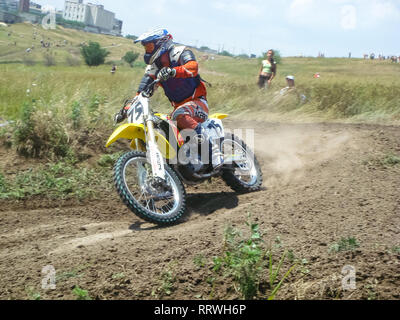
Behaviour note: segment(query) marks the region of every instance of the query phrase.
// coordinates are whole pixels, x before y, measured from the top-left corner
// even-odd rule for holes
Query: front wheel
[[[230,187],[235,191],[241,193],[255,192],[260,190],[263,182],[261,169],[256,157],[250,148],[239,138],[232,134],[226,134],[223,142],[222,149],[224,154],[225,166],[222,173],[222,178],[226,183]]]
[[[174,171],[167,165],[165,165],[166,175],[165,181],[161,181],[153,177],[152,172],[152,168],[146,157],[146,153],[142,152],[132,151],[121,156],[117,161],[114,168],[114,182],[118,193],[123,201],[131,211],[144,220],[161,225],[170,225],[176,223],[186,211],[186,193],[183,185]]]

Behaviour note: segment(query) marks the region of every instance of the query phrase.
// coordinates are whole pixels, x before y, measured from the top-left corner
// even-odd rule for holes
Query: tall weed
[[[64,157],[67,156],[70,150],[69,143],[69,138],[61,121],[52,111],[45,112],[37,109],[34,104],[25,103],[22,109],[21,118],[15,123],[14,138],[14,144],[21,155],[28,157],[41,158],[45,157],[54,158]]]
[[[259,229],[259,225],[249,220],[246,223],[250,233],[249,236],[245,236],[239,231],[231,227],[227,227],[224,234],[224,244],[223,255],[213,258],[213,271],[218,274],[233,280],[233,285],[236,291],[246,300],[252,299],[265,295],[260,292],[260,285],[266,281],[269,287],[268,299],[274,299],[278,291],[295,266],[291,266],[282,277],[281,273],[284,262],[288,254],[286,251],[281,257],[277,266],[272,259],[275,254],[273,246],[266,249],[262,247],[264,242]],[[267,281],[264,274],[268,274]]]

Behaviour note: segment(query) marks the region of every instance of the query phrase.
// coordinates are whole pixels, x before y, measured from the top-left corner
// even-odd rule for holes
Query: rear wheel
[[[133,151],[125,154],[119,158],[114,167],[114,182],[118,193],[123,201],[131,211],[143,219],[147,221],[162,225],[168,225],[176,223],[186,211],[186,193],[183,185],[174,171],[167,165],[165,165],[166,175],[165,181],[160,180],[152,176],[152,168],[146,157],[146,153],[137,151]]]
[[[236,192],[245,193],[258,191],[261,189],[263,180],[262,177],[262,172],[259,163],[251,149],[239,138],[232,134],[226,134],[222,146],[225,162],[225,167],[222,173],[222,178],[226,183],[230,187]]]

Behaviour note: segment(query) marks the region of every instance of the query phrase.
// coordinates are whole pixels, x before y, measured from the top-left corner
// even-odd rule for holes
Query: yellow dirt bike
[[[161,225],[169,225],[178,222],[186,212],[186,193],[184,184],[191,185],[199,184],[213,177],[219,176],[234,190],[241,193],[259,191],[262,185],[262,174],[259,163],[253,153],[244,142],[232,134],[226,134],[221,120],[228,116],[224,114],[212,114],[203,125],[207,132],[206,137],[213,141],[201,141],[197,135],[195,140],[190,133],[180,132],[168,115],[153,112],[150,107],[150,99],[159,80],[154,80],[148,87],[132,100],[129,109],[125,111],[128,123],[120,125],[112,134],[107,142],[107,148],[119,139],[129,139],[133,150],[122,155],[117,161],[114,167],[114,180],[117,191],[123,201],[131,211],[144,220]],[[217,167],[213,166],[212,153],[217,145],[223,157],[223,164]]]

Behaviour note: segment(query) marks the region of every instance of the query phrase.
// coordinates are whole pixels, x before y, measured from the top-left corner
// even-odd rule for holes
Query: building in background
[[[18,10],[18,1],[16,0],[0,0],[0,9],[1,11],[10,12],[17,12]]]
[[[83,4],[83,0],[66,0],[65,3],[64,7],[63,18],[66,20],[75,21],[84,23],[86,18],[86,6],[87,5]]]
[[[30,0],[19,0],[19,12],[23,12],[27,13],[29,12],[30,4]]]
[[[122,34],[122,30],[123,22],[122,20],[115,19],[114,22],[113,30],[114,34],[120,36]]]
[[[0,21],[12,24],[13,23],[17,23],[22,21],[22,20],[18,15],[18,1],[14,0],[0,0]]]
[[[30,1],[29,11],[30,13],[37,14],[42,14],[42,6],[38,4],[31,2]]]
[[[107,34],[117,36],[122,36],[122,31],[123,21],[116,18],[114,13],[105,9],[103,5],[93,4],[89,3],[85,4],[82,0],[65,0],[64,11],[56,11],[56,15],[57,23],[68,28],[73,28],[89,32]],[[51,10],[56,9],[51,5],[46,5],[42,6],[29,0],[0,0],[0,20],[9,23],[14,23],[26,21],[33,23],[40,23],[45,15]]]
[[[90,4],[92,3],[84,4],[82,0],[66,0],[64,9],[63,18],[66,20],[79,22],[85,24],[86,26],[85,30],[91,32],[107,34],[120,36],[122,31],[122,26],[123,22],[115,18],[115,13],[104,9],[104,5]]]
[[[43,7],[39,4],[32,2],[30,2],[30,8],[41,10],[42,8]]]

